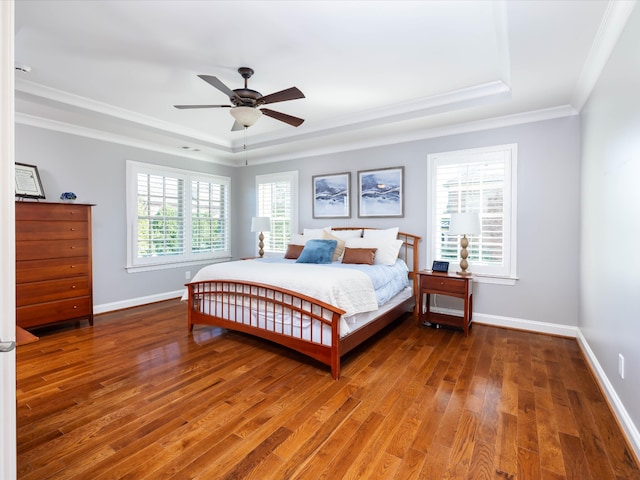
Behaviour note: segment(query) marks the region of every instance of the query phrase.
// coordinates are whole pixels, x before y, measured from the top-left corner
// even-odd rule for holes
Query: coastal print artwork
[[[403,187],[404,173],[404,167],[394,167],[384,169],[361,171],[358,172],[359,193],[358,214],[359,217],[404,217]]]
[[[350,192],[351,174],[347,172],[335,174],[313,176],[313,218],[350,218]]]

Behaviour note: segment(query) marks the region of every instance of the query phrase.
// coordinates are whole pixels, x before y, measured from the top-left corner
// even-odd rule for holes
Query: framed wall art
[[[45,199],[45,194],[42,185],[37,166],[15,162],[15,196],[20,197],[28,198]]]
[[[313,200],[313,218],[351,218],[350,199],[350,194],[351,174],[347,172],[343,173],[312,176]]]
[[[404,217],[404,193],[403,189],[404,173],[404,167],[395,167],[375,170],[358,171],[359,196],[358,200],[358,217]]]

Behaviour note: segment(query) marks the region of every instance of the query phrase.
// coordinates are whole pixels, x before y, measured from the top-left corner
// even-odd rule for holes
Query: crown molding
[[[224,151],[229,151],[231,147],[229,143],[217,137],[206,135],[199,131],[187,128],[128,110],[50,87],[23,79],[16,82],[15,87],[16,91],[53,102],[72,106],[80,110],[97,113],[122,120],[170,134],[182,136],[205,142]]]
[[[339,134],[385,124],[393,123],[456,110],[505,101],[511,99],[511,89],[504,81],[499,80],[456,90],[372,110],[368,110],[352,115],[335,118],[322,123],[318,123],[313,127],[301,129],[301,133],[293,134],[269,134],[253,137],[252,144],[254,149],[274,146],[284,143],[313,139],[334,134]],[[240,152],[243,148],[243,141],[233,142],[232,152]]]
[[[608,5],[604,16],[580,74],[572,99],[571,104],[576,110],[581,111],[588,99],[608,60],[636,4],[636,0],[611,0]]]
[[[172,148],[152,142],[148,142],[121,135],[80,126],[63,122],[17,112],[15,114],[15,123],[84,137],[127,146],[148,150],[180,157],[192,159],[229,166],[236,166],[236,161],[217,158],[213,158],[207,154]]]
[[[572,116],[580,114],[570,104],[546,109],[456,124],[453,125],[382,137],[377,136],[364,141],[348,142],[325,146],[321,148],[294,151],[285,154],[267,155],[261,155],[259,159],[249,158],[251,165],[265,164],[370,148],[466,133]],[[241,167],[245,166],[245,156],[239,156],[233,159],[214,158],[206,154],[173,149],[151,142],[145,142],[128,137],[26,114],[16,112],[15,117],[16,123],[85,137],[147,150],[229,166]]]
[[[303,127],[302,133],[283,133],[267,134],[252,138],[252,151],[264,148],[304,140],[309,140],[390,123],[398,122],[455,110],[500,102],[511,98],[511,88],[501,80],[490,82],[406,102],[399,103],[378,109],[368,110],[317,124],[312,128]],[[202,142],[212,149],[219,150],[224,154],[236,154],[245,152],[244,141],[240,140],[229,143],[194,130],[185,128],[125,109],[49,87],[27,80],[20,80],[15,87],[16,91],[55,103],[69,106],[84,112],[89,112],[123,120],[144,127],[162,132],[174,137],[178,136],[187,137],[191,141]],[[20,117],[20,123],[35,122],[40,127],[93,137],[130,145],[134,141],[136,146],[154,144],[131,139],[126,141],[127,135],[110,134],[82,127],[74,128],[72,124],[58,121],[48,121],[41,117],[25,114]],[[205,156],[207,160],[219,163],[220,159]],[[167,151],[166,147],[156,147],[152,150]]]
[[[569,104],[556,107],[485,119],[429,129],[383,137],[373,137],[365,141],[349,142],[342,144],[330,145],[315,149],[310,149],[303,152],[295,152],[279,155],[266,155],[258,160],[251,160],[251,165],[263,164],[318,156],[356,150],[410,142],[453,135],[506,127],[579,115],[578,111]],[[245,164],[237,163],[237,167]]]

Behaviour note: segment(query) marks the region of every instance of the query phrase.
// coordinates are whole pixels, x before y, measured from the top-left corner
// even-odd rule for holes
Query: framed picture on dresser
[[[19,197],[28,198],[45,199],[45,194],[42,185],[37,166],[15,162],[15,196]]]

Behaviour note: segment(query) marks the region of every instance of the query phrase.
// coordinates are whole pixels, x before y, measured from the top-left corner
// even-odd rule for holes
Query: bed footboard
[[[188,327],[191,332],[195,324],[211,325],[246,333],[269,340],[299,352],[330,366],[334,380],[338,379],[340,372],[340,318],[345,312],[341,309],[296,292],[268,285],[230,280],[210,280],[187,284],[188,292]]]

